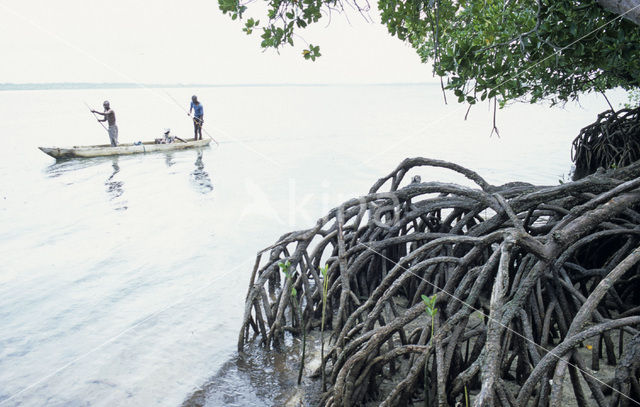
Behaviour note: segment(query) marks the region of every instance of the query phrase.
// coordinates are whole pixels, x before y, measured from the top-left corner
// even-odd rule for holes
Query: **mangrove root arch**
[[[465,404],[465,394],[477,406],[561,406],[563,394],[570,393],[580,407],[592,398],[600,405],[640,405],[640,276],[637,269],[640,256],[640,162],[616,170],[601,171],[577,181],[553,186],[535,186],[521,182],[492,186],[476,173],[452,163],[423,158],[407,159],[388,175],[375,183],[367,195],[344,203],[319,220],[311,229],[284,234],[275,244],[258,253],[247,294],[243,323],[237,347],[241,352],[250,340],[269,348],[282,346],[286,334],[301,335],[300,319],[292,306],[289,283],[296,287],[306,329],[320,329],[323,285],[320,267],[328,264],[327,325],[332,329],[322,363],[327,382],[320,404],[324,406],[354,406],[370,402],[384,406]],[[464,175],[475,187],[424,181],[411,174],[426,166],[445,168]],[[602,355],[615,367],[615,376],[605,380],[596,376]],[[435,296],[434,336],[421,296]],[[279,272],[278,262],[290,261],[294,279],[285,279]]]
[[[572,178],[576,180],[593,173],[600,167],[611,168],[626,166],[640,159],[640,107],[632,109],[625,108],[618,111],[609,110],[599,114],[595,122],[583,128],[572,144],[572,158],[576,167]]]

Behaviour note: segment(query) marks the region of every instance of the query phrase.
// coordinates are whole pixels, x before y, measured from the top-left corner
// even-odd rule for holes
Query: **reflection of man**
[[[113,173],[109,176],[105,182],[106,188],[107,186],[107,191],[110,196],[110,200],[113,200],[123,195],[124,192],[123,187],[123,182],[115,179],[116,174],[120,173],[120,168],[118,162],[118,157],[113,155],[112,160]],[[126,209],[126,206],[116,208],[117,210],[122,209]]]
[[[198,100],[196,95],[192,95],[192,101],[190,105],[189,114],[190,116],[192,111],[194,112],[193,120],[194,124],[194,140],[198,140],[198,139],[202,140],[202,135],[203,113],[203,106]]]
[[[111,109],[108,101],[103,102],[104,112],[100,112],[93,110],[91,112],[102,115],[105,118],[101,120],[99,118],[98,121],[103,122],[108,121],[108,130],[111,146],[115,147],[118,143],[118,128],[116,122],[115,112]]]
[[[192,172],[193,178],[198,188],[198,192],[205,194],[211,192],[213,188],[209,174],[205,171],[205,167],[202,158],[202,151],[198,151],[197,156],[195,163],[195,170]]]

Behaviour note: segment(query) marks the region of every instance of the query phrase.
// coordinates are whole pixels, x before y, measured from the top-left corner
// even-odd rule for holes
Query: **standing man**
[[[116,122],[115,112],[111,109],[108,101],[104,101],[103,105],[104,109],[104,112],[100,112],[93,110],[91,112],[102,115],[105,118],[101,120],[99,118],[98,121],[103,122],[108,121],[108,132],[110,140],[111,146],[114,147],[118,145],[118,128]]]
[[[202,140],[202,126],[204,121],[203,118],[203,107],[201,103],[197,99],[197,95],[192,95],[192,101],[190,105],[190,109],[188,115],[190,116],[193,109],[194,114],[193,118],[194,126],[194,140],[198,140],[198,139]]]

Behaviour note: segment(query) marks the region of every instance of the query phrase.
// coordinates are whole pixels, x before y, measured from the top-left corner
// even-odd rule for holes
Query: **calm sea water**
[[[422,156],[453,161],[473,169],[495,185],[514,180],[553,185],[570,171],[570,141],[608,105],[601,97],[584,97],[581,107],[572,104],[563,109],[518,104],[497,113],[500,138],[491,134],[492,116],[487,105],[476,106],[464,122],[465,107],[443,104],[438,85],[388,86],[256,87],[26,91],[0,91],[0,135],[4,142],[0,154],[0,406],[64,405],[69,406],[177,406],[208,383],[210,377],[226,375],[225,396],[205,395],[204,404],[271,405],[283,383],[266,363],[251,366],[261,381],[247,379],[234,363],[236,341],[248,280],[255,254],[287,231],[310,226],[330,208],[351,197],[364,194],[375,180],[390,171],[405,157]],[[56,161],[39,151],[37,146],[64,146],[107,143],[109,138],[83,103],[98,107],[108,98],[117,115],[121,142],[153,139],[169,126],[174,134],[187,139],[193,131],[185,110],[194,92],[204,104],[206,131],[221,144],[205,149],[114,158]],[[464,182],[451,174],[425,169],[421,179]],[[611,100],[617,105],[624,96],[614,93]]]

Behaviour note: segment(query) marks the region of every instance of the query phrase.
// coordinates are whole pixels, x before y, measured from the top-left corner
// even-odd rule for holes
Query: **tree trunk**
[[[598,4],[606,10],[615,14],[624,16],[622,17],[632,22],[637,25],[640,25],[640,0],[597,0]]]

